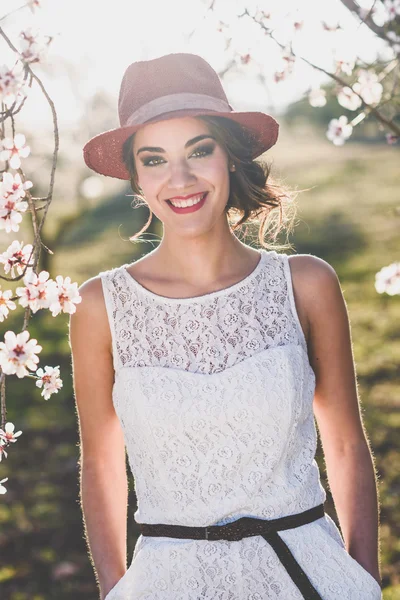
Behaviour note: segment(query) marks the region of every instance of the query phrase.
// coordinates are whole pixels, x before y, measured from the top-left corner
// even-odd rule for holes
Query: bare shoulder
[[[111,336],[109,326],[101,276],[98,275],[85,281],[79,286],[78,290],[82,300],[77,306],[75,313],[71,315],[70,320],[71,326],[75,325],[83,330],[94,330],[97,339],[102,341],[111,349]]]
[[[298,279],[306,287],[326,283],[337,280],[337,275],[335,270],[328,262],[321,258],[310,254],[300,254],[288,256],[293,278]]]
[[[318,315],[319,322],[324,318],[324,314],[328,318],[332,305],[341,301],[341,293],[339,281],[335,269],[326,261],[316,256],[308,254],[297,254],[288,257],[291,273],[295,300],[297,309],[307,342],[310,338],[312,325]]]
[[[105,305],[105,301],[101,277],[98,275],[85,281],[79,286],[78,291],[83,300],[77,306],[77,314],[80,309],[80,313],[87,313],[87,316],[92,310],[96,315],[99,311],[100,313],[106,310]]]
[[[79,292],[82,297],[82,299],[86,299],[86,302],[92,302],[101,304],[104,300],[103,288],[102,281],[100,275],[89,278],[79,286]]]

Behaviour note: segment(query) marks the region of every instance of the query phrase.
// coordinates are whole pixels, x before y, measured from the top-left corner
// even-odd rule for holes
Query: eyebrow
[[[212,136],[207,134],[203,134],[189,140],[185,145],[185,149],[204,139],[212,139],[215,141],[217,140]],[[140,152],[148,151],[152,152],[165,153],[164,149],[160,147],[141,147],[136,153],[137,156]]]

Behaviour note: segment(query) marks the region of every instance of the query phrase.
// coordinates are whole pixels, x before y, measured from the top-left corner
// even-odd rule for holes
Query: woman
[[[271,116],[256,112],[236,113],[229,104],[215,71],[200,57],[189,54],[174,54],[131,64],[123,78],[119,99],[120,128],[97,135],[84,148],[85,162],[98,173],[129,180],[164,226],[161,244],[141,260],[100,273],[80,286],[82,301],[69,323],[75,393],[80,422],[83,513],[102,600],[242,599],[375,600],[381,598],[378,556],[378,518],[375,473],[360,414],[347,313],[336,272],[327,262],[310,255],[289,256],[265,247],[264,238],[270,214],[281,213],[275,234],[287,219],[285,191],[268,182],[268,168],[254,161],[277,141],[278,125]],[[127,478],[125,464],[126,445],[139,506],[134,516],[141,531],[130,565],[126,570]],[[317,438],[314,415],[318,423],[331,487],[344,539],[332,519],[324,511],[325,495],[315,457]],[[260,252],[238,241],[227,218],[233,215],[245,222],[261,216]]]

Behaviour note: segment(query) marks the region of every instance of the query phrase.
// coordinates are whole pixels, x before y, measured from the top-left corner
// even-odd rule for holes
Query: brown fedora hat
[[[187,116],[212,115],[229,118],[245,127],[249,133],[249,140],[252,147],[252,157],[256,158],[275,144],[278,136],[279,125],[273,117],[261,112],[235,112],[229,103],[217,73],[204,59],[197,55],[186,53],[174,53],[150,60],[134,62],[125,71],[120,88],[118,107],[120,127],[98,134],[87,142],[83,149],[84,159],[88,167],[101,174],[121,179],[130,180],[130,175],[122,159],[122,147],[125,140],[142,126],[149,123],[172,118]]]

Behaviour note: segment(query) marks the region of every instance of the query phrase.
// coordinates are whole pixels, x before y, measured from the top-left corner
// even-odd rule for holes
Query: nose
[[[187,161],[180,161],[175,163],[170,162],[170,167],[169,171],[168,184],[169,189],[178,191],[185,190],[196,182],[196,177],[192,171],[190,166]]]

